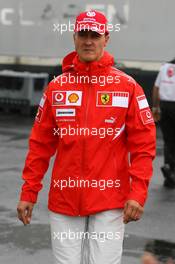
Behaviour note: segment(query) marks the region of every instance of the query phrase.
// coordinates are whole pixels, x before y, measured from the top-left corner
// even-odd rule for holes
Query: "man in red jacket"
[[[66,56],[63,61],[63,74],[51,81],[46,89],[40,102],[34,125],[31,132],[29,149],[22,176],[24,181],[17,210],[19,219],[26,225],[30,223],[33,207],[37,200],[37,196],[42,187],[42,180],[48,168],[50,157],[56,153],[52,174],[49,196],[48,206],[50,217],[53,250],[55,263],[68,264],[74,264],[85,263],[83,255],[84,248],[88,249],[88,264],[119,264],[121,260],[124,231],[124,225],[131,221],[136,221],[140,219],[143,212],[143,207],[146,200],[149,182],[152,175],[152,161],[155,155],[155,127],[151,112],[142,88],[129,76],[113,67],[114,60],[112,56],[104,50],[109,38],[109,34],[106,17],[97,11],[90,11],[79,14],[76,20],[74,37],[75,51]]]

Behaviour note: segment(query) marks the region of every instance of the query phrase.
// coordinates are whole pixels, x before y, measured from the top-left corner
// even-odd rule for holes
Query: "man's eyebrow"
[[[102,37],[100,36],[102,35],[97,32],[89,30],[85,29],[87,30],[82,30],[78,32],[76,32],[80,35],[85,35],[89,34],[93,37]]]
[[[91,36],[93,37],[100,38],[102,35],[97,32],[91,32]]]

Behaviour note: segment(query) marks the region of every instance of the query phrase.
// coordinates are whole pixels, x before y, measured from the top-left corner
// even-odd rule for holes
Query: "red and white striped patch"
[[[112,98],[112,106],[114,106],[128,108],[129,97],[129,93],[127,92],[114,92]]]
[[[136,97],[137,99],[138,105],[140,110],[144,109],[145,108],[149,107],[147,100],[145,95],[143,95]]]
[[[46,95],[44,93],[40,101],[39,105],[42,109],[43,108],[46,100]]]

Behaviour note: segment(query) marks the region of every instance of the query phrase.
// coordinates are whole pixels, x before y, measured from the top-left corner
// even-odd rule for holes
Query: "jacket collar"
[[[75,51],[70,53],[63,59],[63,61],[62,68],[63,72],[71,71],[75,71],[80,74],[84,73],[85,74],[101,74],[102,72],[106,72],[108,68],[114,64],[114,58],[106,51],[104,51],[104,53],[100,60],[99,61],[89,62],[85,63],[80,61],[77,53]]]

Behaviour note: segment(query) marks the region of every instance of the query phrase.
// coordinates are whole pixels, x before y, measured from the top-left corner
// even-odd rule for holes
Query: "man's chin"
[[[95,61],[98,59],[94,56],[85,56],[82,58],[80,59],[85,62],[90,62]]]

